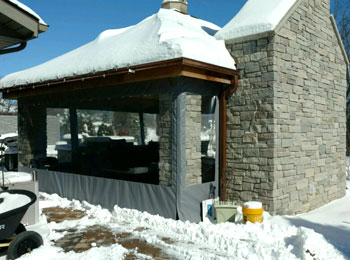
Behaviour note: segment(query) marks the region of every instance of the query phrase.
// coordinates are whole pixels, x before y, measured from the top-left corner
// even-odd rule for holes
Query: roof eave
[[[17,23],[24,27],[33,32],[33,36],[29,39],[28,40],[38,37],[38,34],[44,32],[48,29],[48,25],[44,24],[42,24],[38,18],[32,14],[21,8],[15,4],[7,0],[3,1],[0,0],[0,5],[2,12],[12,20]]]
[[[49,25],[39,23],[39,33],[42,33],[47,31],[49,27]]]
[[[21,97],[43,94],[54,93],[73,90],[118,85],[142,81],[153,80],[183,76],[226,84],[231,84],[238,72],[237,70],[226,68],[186,58],[177,58],[174,59],[138,65],[99,72],[63,78],[41,82],[37,82],[0,89],[3,94],[3,98],[8,99],[17,99]]]

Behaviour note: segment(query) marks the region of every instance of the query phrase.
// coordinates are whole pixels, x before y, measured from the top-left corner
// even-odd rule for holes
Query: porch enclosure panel
[[[19,99],[19,125],[20,169],[28,171],[37,170],[40,190],[50,193],[56,193],[66,198],[84,200],[111,209],[116,205],[148,212],[170,218],[200,222],[201,217],[200,202],[218,194],[218,121],[218,96],[222,88],[222,84],[183,77],[178,77],[116,86],[69,91],[49,95],[33,96]],[[53,145],[47,141],[46,124],[48,114],[53,114],[64,109],[64,130],[60,129],[60,141]],[[87,123],[81,119],[85,116],[96,118]]]

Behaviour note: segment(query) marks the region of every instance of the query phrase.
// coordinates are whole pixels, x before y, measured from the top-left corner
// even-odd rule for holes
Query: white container
[[[230,202],[216,202],[215,201],[214,206],[216,213],[217,223],[230,222],[235,222],[236,219],[237,209],[240,206],[233,201],[228,201]]]

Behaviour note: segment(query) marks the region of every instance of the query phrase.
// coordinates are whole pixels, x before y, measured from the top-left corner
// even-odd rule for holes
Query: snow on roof
[[[247,2],[235,17],[214,36],[218,39],[228,40],[237,38],[256,34],[274,30],[276,26],[280,23],[283,18],[288,12],[297,0],[248,0]]]
[[[10,2],[16,5],[23,10],[28,13],[32,15],[38,19],[40,24],[47,25],[41,17],[35,12],[30,8],[22,3],[16,0],[7,0]]]
[[[158,13],[147,18],[136,25],[122,29],[112,30],[108,30],[102,33],[93,41],[75,50],[35,67],[9,75],[0,80],[0,88],[4,88],[13,86],[63,78],[67,77],[120,68],[179,58],[188,58],[207,63],[231,69],[235,69],[235,62],[226,48],[224,41],[216,40],[214,34],[221,28],[213,24],[172,10],[160,9]]]

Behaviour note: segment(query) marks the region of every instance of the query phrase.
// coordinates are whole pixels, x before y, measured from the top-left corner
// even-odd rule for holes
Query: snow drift
[[[98,225],[104,225],[115,232],[132,232],[140,239],[163,249],[167,254],[175,259],[239,259],[249,260],[282,259],[286,260],[293,259],[313,259],[310,253],[315,255],[315,259],[322,260],[336,259],[340,260],[345,259],[343,255],[321,235],[310,229],[297,227],[289,225],[265,223],[261,224],[250,224],[244,225],[240,224],[226,223],[216,225],[209,223],[194,223],[178,221],[157,216],[135,210],[125,209],[115,206],[113,213],[98,206],[91,205],[85,202],[71,201],[61,198],[56,195],[50,195],[42,193],[40,207],[68,207],[85,211],[87,216],[79,220],[69,221],[58,223],[53,222],[49,223],[51,234],[46,239],[45,245],[20,259],[37,259],[44,255],[47,260],[54,259],[122,259],[129,252],[118,244],[107,247],[94,248],[82,253],[76,253],[72,252],[64,253],[62,249],[53,246],[51,241],[59,239],[64,236],[64,230],[71,229],[83,229],[89,226]],[[161,239],[165,237],[169,239],[174,243],[166,243]],[[134,229],[142,227],[142,231],[134,233]],[[150,259],[137,254],[138,259]]]

